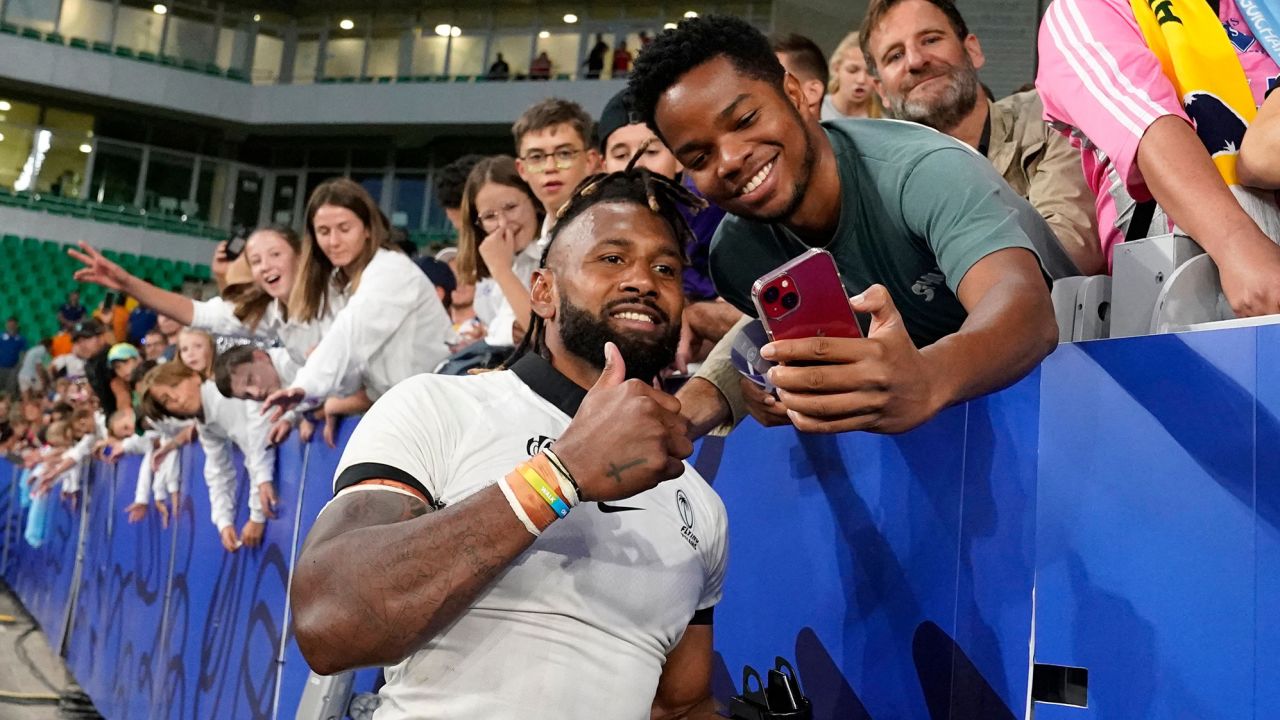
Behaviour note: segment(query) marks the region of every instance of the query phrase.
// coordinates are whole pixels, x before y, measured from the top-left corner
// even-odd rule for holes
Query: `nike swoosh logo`
[[[597,505],[600,511],[604,513],[612,513],[628,511],[636,511],[641,510],[644,508],[625,506],[608,505],[603,502],[597,502]]]

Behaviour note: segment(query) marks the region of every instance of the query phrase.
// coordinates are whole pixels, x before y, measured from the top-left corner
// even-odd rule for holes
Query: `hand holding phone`
[[[764,328],[772,341],[823,337],[858,338],[862,335],[833,258],[827,251],[815,248],[809,250],[762,277],[754,283],[751,294]]]

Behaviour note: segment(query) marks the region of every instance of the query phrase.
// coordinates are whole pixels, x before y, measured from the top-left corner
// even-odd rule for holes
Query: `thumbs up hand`
[[[552,448],[579,485],[582,501],[608,501],[631,497],[683,473],[682,460],[692,455],[693,447],[687,436],[687,422],[680,414],[680,401],[637,379],[626,379],[626,363],[614,343],[605,343],[605,367],[594,386],[589,390],[572,422]]]
[[[906,432],[933,417],[942,407],[932,369],[923,354],[915,347],[886,288],[875,285],[849,302],[854,311],[873,316],[867,338],[842,338],[820,337],[772,342],[761,350],[763,356],[780,364],[771,369],[768,375],[797,430],[826,433],[860,430],[884,433]]]

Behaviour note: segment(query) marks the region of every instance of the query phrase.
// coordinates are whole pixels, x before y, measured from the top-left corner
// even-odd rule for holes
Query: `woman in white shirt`
[[[387,221],[368,192],[350,179],[336,178],[319,185],[309,199],[298,274],[288,300],[290,322],[311,323],[332,312],[336,302],[345,302],[290,386],[270,395],[263,405],[286,408],[305,399],[318,399],[350,389],[352,380],[362,380],[369,397],[374,400],[400,380],[433,370],[446,355],[451,323],[432,284],[412,260],[392,246]]]
[[[514,159],[508,156],[496,156],[479,161],[471,171],[465,186],[461,207],[462,221],[459,231],[457,266],[459,282],[476,284],[474,308],[477,316],[489,329],[484,340],[492,347],[512,347],[523,334],[531,313],[529,289],[532,272],[539,267],[542,246],[538,239],[544,220],[542,206],[529,187],[518,175]]]

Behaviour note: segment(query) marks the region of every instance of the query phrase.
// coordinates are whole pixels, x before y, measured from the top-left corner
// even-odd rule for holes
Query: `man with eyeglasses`
[[[531,188],[546,212],[541,234],[544,239],[555,222],[557,212],[582,180],[599,169],[600,156],[592,141],[594,126],[591,116],[576,102],[550,97],[533,105],[521,115],[512,128],[516,148],[518,173]]]

